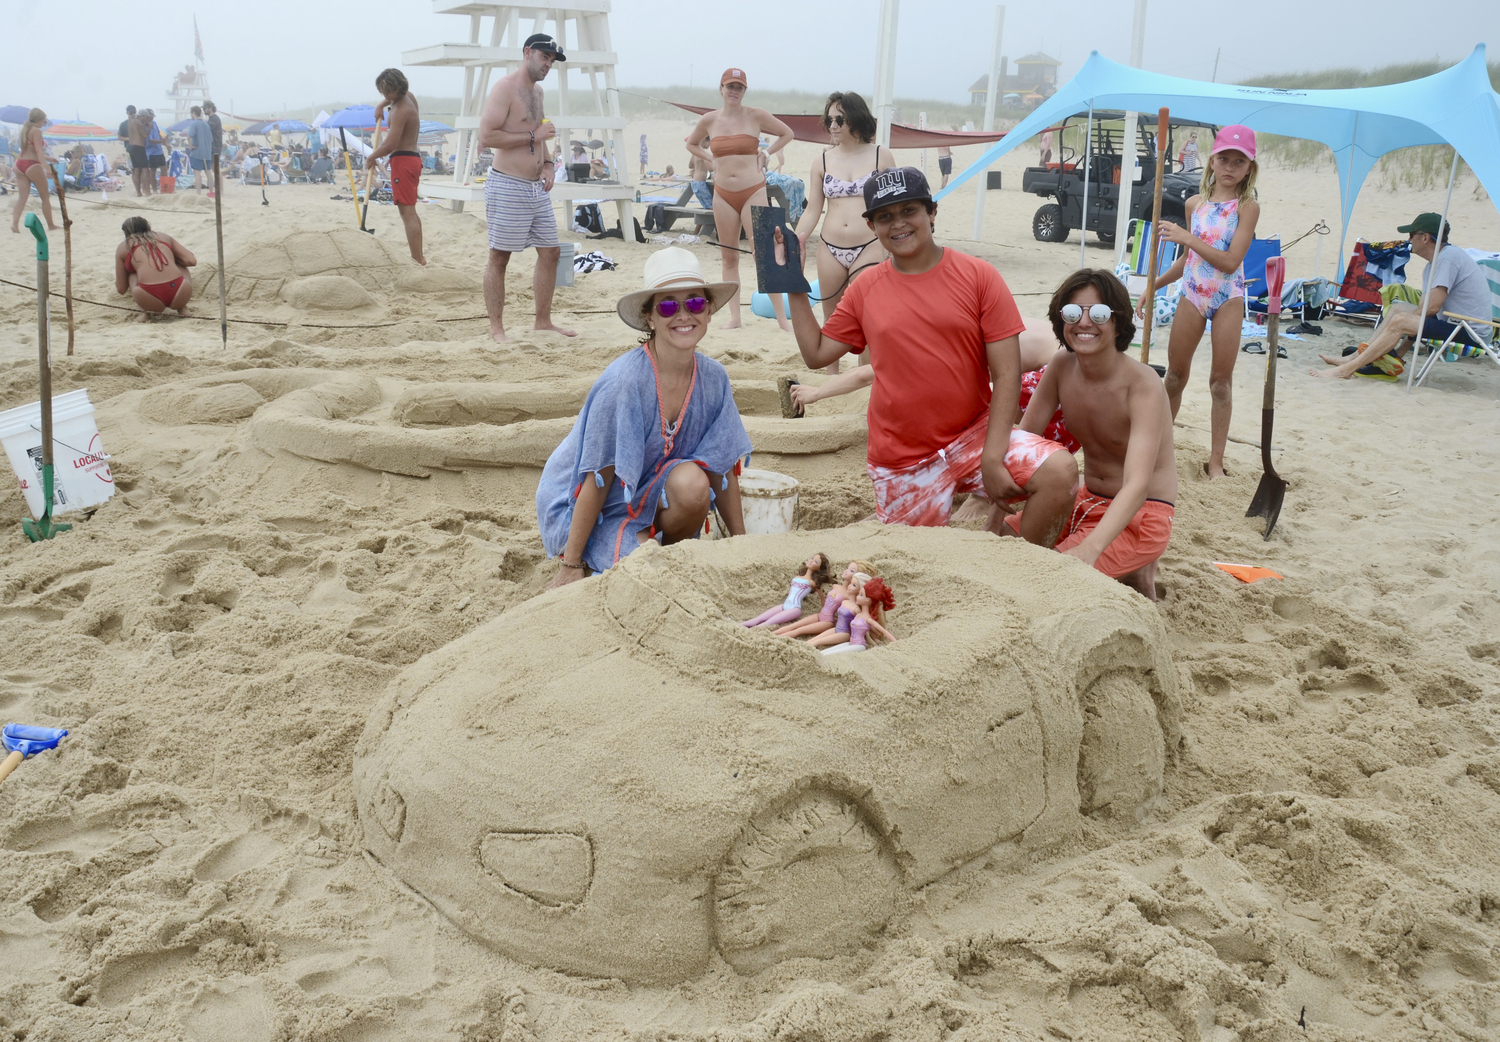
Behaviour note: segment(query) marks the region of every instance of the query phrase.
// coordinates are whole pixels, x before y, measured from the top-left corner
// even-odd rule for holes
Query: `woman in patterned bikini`
[[[822,246],[817,252],[817,269],[825,321],[831,317],[849,281],[864,268],[877,264],[887,256],[864,219],[863,185],[875,171],[895,166],[891,151],[874,144],[877,124],[864,100],[856,93],[835,92],[826,100],[823,122],[833,145],[814,162],[808,179],[807,206],[795,228],[806,260],[806,244],[822,218]],[[837,360],[825,370],[835,374],[840,370]]]

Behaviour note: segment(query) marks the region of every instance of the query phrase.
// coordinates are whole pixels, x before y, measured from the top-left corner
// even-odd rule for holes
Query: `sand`
[[[114,501],[53,543],[26,543],[18,488],[0,494],[0,716],[74,729],[59,750],[27,762],[0,790],[0,1031],[33,1039],[507,1039],[1489,1039],[1497,1033],[1500,775],[1495,712],[1500,691],[1495,404],[1500,373],[1489,361],[1444,365],[1417,394],[1375,381],[1325,385],[1304,375],[1318,352],[1356,342],[1362,330],[1330,321],[1322,337],[1288,342],[1278,399],[1274,460],[1291,487],[1273,539],[1243,515],[1258,478],[1260,364],[1238,366],[1228,481],[1206,483],[1206,359],[1192,377],[1176,433],[1183,484],[1174,537],[1159,574],[1161,647],[1177,666],[1181,729],[1157,796],[1140,816],[1088,813],[1032,851],[1001,843],[905,895],[875,939],[825,959],[791,958],[742,973],[717,953],[683,982],[647,984],[536,967],[472,937],[367,852],[352,766],[369,718],[407,668],[422,670],[549,603],[533,505],[538,463],[588,380],[634,341],[612,312],[615,297],[638,284],[647,248],[609,239],[597,245],[621,264],[558,292],[557,316],[582,336],[527,335],[531,259],[519,260],[509,282],[511,348],[483,340],[480,217],[423,207],[435,279],[409,264],[393,209],[378,207],[368,260],[347,261],[351,208],[324,186],[226,192],[228,256],[283,254],[289,267],[236,271],[234,316],[286,325],[235,325],[223,351],[216,322],[132,323],[130,315],[79,305],[78,355],[56,358],[56,389],[89,388],[119,489]],[[804,528],[842,528],[870,513],[859,395],[815,405],[802,428],[779,420],[773,380],[802,371],[789,338],[749,317],[745,331],[711,330],[703,348],[728,366],[762,465],[802,480]],[[1007,190],[988,194],[984,243],[967,242],[973,196],[959,194],[938,218],[946,242],[996,262],[1030,314],[1077,258],[1077,246],[1035,243],[1016,156],[1005,165]],[[212,210],[183,195],[74,208],[75,292],[110,301],[119,222],[138,211],[211,260]],[[1289,238],[1336,211],[1331,171],[1265,171],[1260,184],[1266,227]],[[35,400],[34,294],[0,285],[0,408]],[[791,537],[786,560],[747,545],[712,549],[746,580],[728,603],[749,608],[777,600],[803,545],[844,546],[864,529]],[[1355,213],[1356,230],[1373,239],[1442,202],[1441,193],[1368,190]],[[915,626],[950,611],[962,555],[909,578]],[[374,302],[345,311],[294,307],[285,284],[327,276],[350,280]],[[1461,184],[1452,215],[1459,244],[1500,245],[1500,213]],[[0,278],[32,285],[30,239],[16,238],[0,263]],[[1265,563],[1286,577],[1243,586],[1211,562]],[[662,165],[685,124],[642,124]],[[1012,575],[1005,550],[979,543],[974,572]],[[875,670],[884,651],[836,668],[840,684]],[[1289,251],[1292,276],[1311,273],[1312,239]],[[831,712],[821,690],[805,694],[806,712]],[[565,899],[568,879],[530,888]],[[809,165],[817,149],[796,145],[793,166]],[[716,653],[679,641],[678,658]],[[489,846],[503,871],[509,839]]]

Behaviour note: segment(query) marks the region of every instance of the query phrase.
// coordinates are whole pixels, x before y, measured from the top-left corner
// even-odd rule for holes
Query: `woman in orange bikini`
[[[30,187],[35,186],[40,196],[41,208],[49,230],[59,230],[53,220],[48,190],[47,167],[50,160],[42,134],[42,127],[48,119],[42,109],[32,107],[19,135],[20,151],[15,168],[18,196],[13,212],[12,231],[18,233],[30,194]]]
[[[777,136],[766,151],[773,156],[794,138],[792,130],[766,110],[742,105],[747,81],[742,69],[730,68],[722,74],[720,91],[725,106],[704,114],[685,140],[689,153],[713,164],[715,227],[719,243],[738,244],[742,226],[750,224],[750,205],[769,206],[765,179],[759,165],[759,135],[763,132]],[[727,246],[721,249],[722,277],[725,282],[739,282],[739,251]],[[793,330],[785,313],[782,294],[771,296],[777,320],[786,333]],[[740,307],[737,295],[730,303],[730,318],[725,328],[737,328],[741,326]],[[709,151],[701,145],[708,138]]]
[[[823,123],[833,145],[814,161],[807,183],[807,205],[796,227],[805,263],[809,238],[822,218],[821,246],[817,251],[817,268],[824,321],[832,316],[848,284],[860,271],[885,259],[886,253],[864,217],[864,184],[876,171],[896,166],[892,153],[874,143],[877,123],[860,94],[835,92],[826,100]],[[825,370],[835,374],[840,370],[837,360]]]
[[[138,216],[129,218],[121,225],[126,239],[116,250],[116,287],[119,294],[130,295],[142,309],[141,322],[149,321],[152,315],[160,314],[171,308],[184,315],[193,291],[189,268],[196,265],[196,257],[169,235],[152,232],[146,219]]]

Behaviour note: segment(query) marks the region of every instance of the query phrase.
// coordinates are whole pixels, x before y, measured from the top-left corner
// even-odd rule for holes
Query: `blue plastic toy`
[[[757,316],[768,319],[775,319],[774,311],[770,294],[754,292],[751,299],[752,313]],[[811,285],[810,299],[815,301],[820,295],[819,283],[815,280]],[[786,294],[781,294],[784,306],[789,307]]]
[[[9,754],[0,765],[0,783],[26,758],[56,747],[61,739],[69,733],[66,729],[58,729],[12,723],[5,725],[0,740]]]

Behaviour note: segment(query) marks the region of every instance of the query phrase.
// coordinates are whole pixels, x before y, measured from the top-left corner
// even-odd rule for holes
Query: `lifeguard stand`
[[[209,89],[206,71],[199,67],[190,65],[174,75],[172,89],[166,93],[167,99],[174,103],[174,117],[171,122],[176,123],[189,118],[191,109],[194,105],[201,107],[209,98]]]
[[[556,182],[551,194],[560,203],[560,229],[572,227],[572,201],[581,199],[615,201],[626,241],[633,237],[631,205],[636,191],[622,164],[616,140],[625,130],[615,79],[616,55],[611,49],[608,19],[611,0],[569,0],[569,8],[552,8],[459,0],[432,0],[433,13],[469,16],[468,43],[445,43],[402,53],[403,66],[460,67],[464,72],[464,86],[456,128],[460,136],[453,178],[422,178],[420,191],[425,197],[449,200],[457,211],[467,202],[483,203],[485,186],[474,179],[487,173],[490,161],[478,141],[479,121],[496,71],[506,75],[522,64],[524,40],[534,33],[548,32],[561,46],[568,60],[556,65],[544,85],[547,114],[559,131],[553,143],[568,161],[571,140],[601,139],[611,181]],[[574,77],[586,77],[586,83],[569,84]]]

